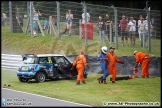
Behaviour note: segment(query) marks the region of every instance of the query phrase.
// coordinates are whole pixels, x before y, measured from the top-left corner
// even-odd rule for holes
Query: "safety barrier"
[[[135,60],[134,56],[121,56],[123,57],[118,57],[118,59],[124,61],[124,65],[117,63],[116,62],[117,68],[117,74],[120,75],[133,75],[133,68],[135,64]],[[5,54],[1,54],[1,68],[12,69],[16,70],[18,69],[20,64],[22,63],[22,59],[21,55],[13,55]],[[161,76],[161,57],[151,57],[151,61],[149,67],[149,72],[151,76]],[[96,60],[96,57],[90,56],[87,55],[86,57],[89,65],[90,67],[91,68],[86,71],[89,73],[102,73],[99,61]],[[70,55],[72,56],[67,56],[72,62],[76,56],[77,55]],[[138,69],[138,75],[141,75],[141,65]]]
[[[1,68],[12,69],[17,70],[19,66],[22,62],[22,58],[21,55],[13,55],[5,54],[1,54]]]

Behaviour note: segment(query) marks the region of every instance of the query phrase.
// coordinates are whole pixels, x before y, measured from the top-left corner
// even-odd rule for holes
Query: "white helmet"
[[[105,55],[107,51],[108,53],[108,50],[106,46],[103,46],[101,49],[101,50]]]

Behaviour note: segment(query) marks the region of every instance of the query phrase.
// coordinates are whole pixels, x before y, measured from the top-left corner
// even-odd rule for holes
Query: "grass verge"
[[[161,78],[159,77],[155,77],[151,76],[150,78],[132,78],[134,79],[116,81],[116,83],[112,84],[110,80],[110,75],[107,79],[108,83],[107,85],[103,84],[98,84],[97,80],[96,79],[101,76],[99,75],[101,74],[88,74],[88,78],[86,80],[87,84],[76,85],[76,81],[74,80],[58,80],[48,81],[41,83],[37,83],[33,80],[29,83],[20,83],[16,75],[16,71],[6,70],[2,69],[1,72],[1,83],[1,87],[4,87],[4,84],[10,84],[11,86],[7,88],[17,90],[42,95],[59,99],[85,104],[93,106],[103,106],[103,102],[159,102],[161,105],[161,90],[160,83]]]

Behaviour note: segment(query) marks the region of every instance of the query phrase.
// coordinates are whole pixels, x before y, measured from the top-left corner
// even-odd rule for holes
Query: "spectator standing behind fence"
[[[99,28],[99,33],[100,39],[102,43],[105,43],[105,32],[104,28],[105,24],[103,18],[102,20],[102,16],[99,16],[98,22],[97,25]]]
[[[143,19],[143,16],[141,14],[138,21],[138,27],[141,22],[141,19]],[[141,34],[140,36],[140,30],[138,30],[139,35],[139,39],[141,42],[141,36],[140,38]]]
[[[148,17],[146,15],[146,20],[144,20],[145,25],[146,23],[145,30],[145,41],[147,47],[148,44],[148,37],[149,33],[148,26]],[[150,21],[150,37],[152,35],[151,32],[152,30],[153,32],[153,27]]]
[[[19,18],[20,26],[23,27],[23,19],[21,15]]]
[[[70,37],[71,33],[71,29],[72,25],[73,14],[71,14],[71,10],[68,10],[66,14],[66,19],[67,29]]]
[[[4,26],[5,26],[5,17],[4,19],[3,14],[1,14],[1,27]]]
[[[135,42],[136,40],[135,36],[136,32],[136,22],[133,17],[130,17],[130,20],[128,24],[129,29],[129,33],[130,41],[132,46],[135,46]]]
[[[143,47],[143,41],[144,37],[145,29],[146,24],[142,21],[145,19],[141,18],[140,23],[138,26],[138,30],[140,34],[140,37],[141,41],[140,39],[141,43],[141,47]],[[145,38],[145,40],[146,40],[146,39]]]
[[[110,43],[110,26],[112,25],[112,21],[109,16],[109,14],[106,14],[105,21],[105,31],[107,32],[108,36],[108,40]],[[113,28],[112,27],[112,29],[113,29]],[[111,30],[111,32],[112,32],[112,31]]]
[[[127,47],[128,43],[128,36],[127,29],[128,21],[127,21],[125,16],[123,15],[121,20],[120,21],[119,25],[121,32],[121,33],[122,47],[124,44],[124,38],[125,36],[126,44]]]
[[[85,23],[85,17],[84,10],[83,8],[82,19],[82,23]],[[90,15],[87,11],[86,15],[87,13],[87,24],[90,20]]]
[[[33,15],[33,25],[34,31],[36,34],[37,24],[38,19],[39,21],[39,16],[43,16],[42,15],[39,10],[35,10],[34,14]]]
[[[48,22],[46,18],[43,23],[43,30],[48,29]]]

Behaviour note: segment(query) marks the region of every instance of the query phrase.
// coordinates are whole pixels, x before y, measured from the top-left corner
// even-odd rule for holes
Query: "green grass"
[[[45,36],[42,36],[41,33],[38,33],[38,36],[35,38],[31,37],[29,32],[28,34],[22,33],[11,33],[10,31],[10,27],[8,26],[5,27],[1,27],[2,31],[1,36],[2,36],[1,40],[2,46],[1,45],[2,51],[2,53],[16,54],[33,53],[39,54],[50,53],[59,53],[62,51],[67,55],[69,55],[78,54],[81,49],[85,50],[85,52],[87,55],[96,56],[100,50],[102,46],[106,45],[109,49],[110,46],[116,47],[116,44],[111,44],[107,42],[107,36],[106,39],[106,43],[101,43],[98,34],[98,29],[94,25],[93,40],[88,40],[88,44],[86,46],[85,41],[85,39],[81,39],[78,35],[74,35],[70,36],[66,35],[61,35],[61,37],[59,40],[53,33],[52,35],[45,33]],[[115,52],[117,56],[133,56],[133,53],[136,49],[138,51],[142,51],[150,54],[150,56],[156,56],[161,57],[161,40],[159,39],[155,39],[155,37],[152,37],[151,40],[151,52],[148,51],[148,46],[144,47],[146,48],[141,48],[140,46],[140,42],[138,36],[136,39],[136,45],[134,46],[130,46],[130,41],[128,41],[129,43],[128,47],[122,47],[121,44],[121,38],[119,35],[118,40],[118,48],[116,48]],[[64,21],[62,24],[61,22],[61,30],[62,32],[64,28],[65,29]],[[24,20],[24,25],[23,30],[25,31],[26,24]]]
[[[4,70],[2,68],[1,73],[1,87],[5,87],[2,85],[6,84],[10,84],[11,86],[7,88],[11,89],[18,90],[26,92],[38,94],[46,96],[65,100],[80,103],[89,105],[94,106],[103,106],[103,102],[161,102],[161,89],[160,85],[161,79],[160,77],[155,77],[151,76],[150,78],[132,78],[134,79],[116,81],[116,83],[112,84],[110,80],[110,75],[107,79],[108,83],[107,85],[103,84],[98,84],[97,80],[96,79],[101,76],[99,75],[101,74],[88,74],[88,78],[86,80],[87,84],[76,85],[76,80],[59,80],[55,81],[55,80],[51,81],[47,81],[42,83],[36,83],[35,80],[32,80],[31,83],[20,83],[16,75],[16,71]]]

